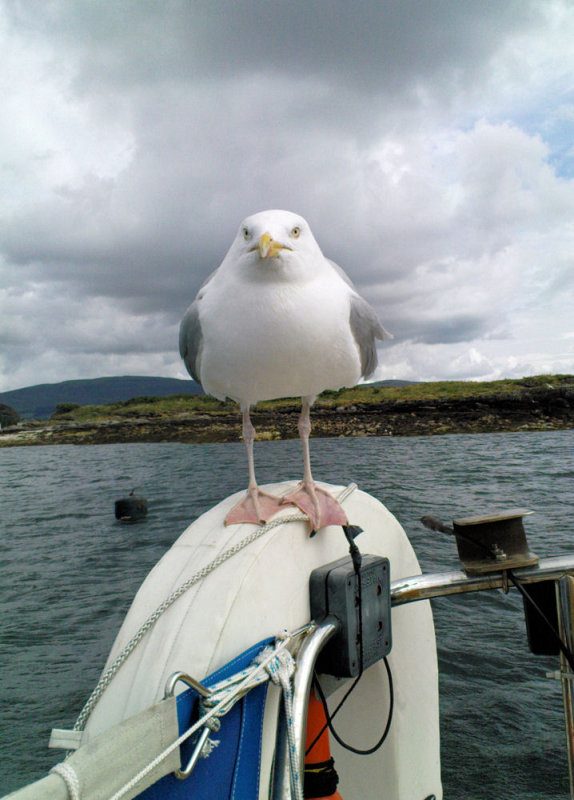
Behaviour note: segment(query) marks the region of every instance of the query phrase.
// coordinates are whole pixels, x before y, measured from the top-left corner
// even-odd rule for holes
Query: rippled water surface
[[[46,749],[50,728],[71,726],[95,683],[126,610],[145,575],[193,519],[245,483],[246,469],[244,450],[240,443],[209,445],[143,444],[82,447],[65,446],[0,449],[0,794],[43,776],[62,753]],[[433,601],[439,652],[443,783],[447,800],[567,798],[568,784],[560,684],[546,677],[546,672],[557,668],[557,658],[531,656],[527,646],[520,598],[495,592]],[[418,518],[429,512],[446,520],[495,508],[527,507],[537,513],[525,521],[531,549],[542,556],[563,554],[573,548],[574,476],[574,431],[407,438],[315,439],[312,443],[315,476],[332,483],[354,482],[383,501],[404,525],[425,571],[454,570],[458,564],[452,539],[423,529]],[[261,483],[299,477],[300,449],[297,441],[259,443],[256,448],[257,473]],[[148,499],[151,513],[143,524],[126,527],[114,522],[113,503],[136,485]]]

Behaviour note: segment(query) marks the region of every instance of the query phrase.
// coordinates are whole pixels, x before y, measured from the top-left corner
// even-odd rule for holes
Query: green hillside
[[[440,435],[450,433],[476,433],[565,430],[574,429],[574,375],[543,375],[515,380],[484,382],[447,381],[399,386],[365,385],[336,392],[326,391],[317,399],[312,416],[313,435],[319,437],[392,436]],[[0,430],[0,447],[64,444],[102,444],[140,442],[185,442],[194,443],[238,441],[241,437],[241,415],[236,404],[197,394],[176,394],[169,396],[140,396],[112,403],[85,405],[65,401],[58,404],[56,411],[48,422],[29,422]],[[259,403],[251,412],[258,439],[269,440],[287,439],[297,436],[297,420],[300,408],[300,397]]]
[[[124,376],[81,380],[74,380],[51,384],[43,384],[0,393],[0,403],[5,404],[16,410],[22,419],[49,419],[59,404],[98,405],[129,400],[134,397],[143,396],[155,397],[177,394],[193,394],[202,393],[202,389],[195,381],[158,377],[134,376]]]
[[[377,405],[382,403],[403,404],[472,399],[477,400],[494,397],[516,399],[541,391],[568,389],[574,390],[574,375],[543,375],[513,380],[509,379],[490,382],[450,381],[415,383],[399,386],[371,385],[367,384],[338,391],[327,391],[321,394],[315,404],[315,408],[329,408]],[[53,418],[79,421],[146,417],[157,418],[170,418],[187,413],[202,413],[216,416],[228,413],[238,407],[232,401],[222,402],[206,395],[179,394],[167,397],[135,397],[128,400],[100,405],[95,404],[75,408],[61,407]],[[299,409],[301,398],[287,398],[259,403],[256,409]]]

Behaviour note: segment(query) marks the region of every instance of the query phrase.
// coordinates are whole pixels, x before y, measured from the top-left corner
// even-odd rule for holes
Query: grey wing
[[[203,342],[203,337],[199,313],[199,302],[203,296],[205,288],[218,270],[214,270],[206,279],[201,286],[195,299],[185,313],[180,326],[179,337],[179,351],[188,371],[193,378],[201,385],[200,372],[200,361]]]
[[[203,341],[201,326],[199,315],[199,309],[198,298],[188,308],[181,322],[179,336],[179,351],[189,373],[201,385],[200,372],[200,358]]]
[[[359,349],[361,364],[361,377],[368,378],[373,374],[377,366],[378,360],[375,339],[381,340],[393,337],[382,326],[373,308],[359,295],[353,293],[351,297],[350,326]]]

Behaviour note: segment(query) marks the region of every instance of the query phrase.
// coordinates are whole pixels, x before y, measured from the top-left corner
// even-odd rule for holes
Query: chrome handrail
[[[503,568],[498,572],[470,576],[461,570],[443,573],[422,574],[396,580],[391,582],[391,605],[395,606],[417,601],[458,594],[503,588],[507,585]],[[574,573],[574,554],[540,559],[538,566],[518,568],[511,571],[519,581],[526,584],[558,579],[569,573]]]
[[[304,773],[305,748],[308,702],[316,661],[323,648],[340,627],[340,623],[335,617],[329,616],[310,630],[299,650],[296,660],[296,669],[293,686],[293,700],[291,716],[291,723],[294,737],[295,753],[288,754],[288,739],[286,731],[286,719],[282,708],[280,712],[274,774],[273,800],[281,800],[291,796],[291,758],[296,763],[301,779]]]
[[[297,668],[294,679],[292,717],[297,751],[298,765],[300,775],[304,775],[305,748],[309,694],[312,684],[316,661],[325,645],[340,628],[340,622],[334,617],[328,615],[307,638],[303,644],[297,658]]]

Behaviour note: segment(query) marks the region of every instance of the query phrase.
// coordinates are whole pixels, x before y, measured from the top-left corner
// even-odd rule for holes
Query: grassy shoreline
[[[542,375],[522,379],[479,382],[446,381],[413,384],[401,387],[365,385],[333,392],[324,392],[316,401],[313,412],[313,436],[415,435],[531,430],[556,430],[574,428],[574,375]],[[0,431],[0,447],[68,443],[83,444],[168,441],[195,442],[236,441],[240,438],[241,428],[237,405],[231,401],[221,402],[206,395],[176,395],[168,397],[146,397],[98,406],[77,406],[63,403],[48,422],[30,422]],[[260,439],[294,438],[297,434],[296,422],[300,406],[300,399],[282,399],[258,404],[253,410],[252,417]]]

